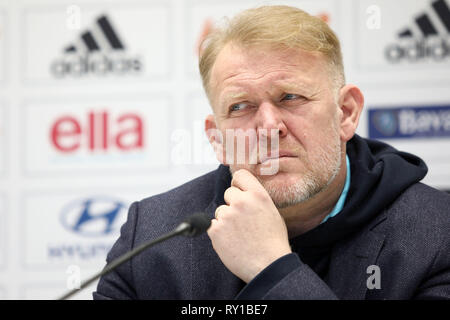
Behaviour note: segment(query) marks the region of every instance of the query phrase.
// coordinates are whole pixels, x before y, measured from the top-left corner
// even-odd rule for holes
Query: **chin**
[[[298,203],[307,200],[311,195],[311,191],[317,189],[316,185],[303,177],[296,175],[295,176],[284,173],[280,173],[273,176],[264,176],[264,178],[259,180],[271,197],[277,207],[284,207]]]
[[[294,205],[308,200],[320,192],[329,185],[336,176],[331,172],[326,175],[327,170],[320,170],[321,174],[315,174],[302,168],[296,167],[295,168],[284,166],[280,166],[279,170],[274,175],[264,175],[256,174],[259,170],[258,165],[242,165],[238,166],[230,166],[230,170],[232,174],[240,169],[245,169],[250,171],[258,180],[266,190],[272,199],[277,208],[279,209]]]

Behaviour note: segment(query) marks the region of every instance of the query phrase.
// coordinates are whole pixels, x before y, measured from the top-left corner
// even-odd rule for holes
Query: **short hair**
[[[220,51],[230,42],[244,47],[261,46],[282,50],[291,48],[322,53],[326,59],[332,80],[331,84],[337,92],[345,83],[344,70],[340,43],[336,35],[324,21],[317,17],[312,16],[304,11],[294,7],[286,6],[264,6],[256,8],[247,9],[226,22],[222,27],[215,26],[201,44],[202,48],[199,60],[199,69],[206,94],[210,99],[210,78],[212,68]]]

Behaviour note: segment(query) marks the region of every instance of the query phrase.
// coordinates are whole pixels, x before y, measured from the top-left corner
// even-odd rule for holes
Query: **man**
[[[214,113],[205,120],[205,130],[222,164],[218,169],[168,192],[134,203],[118,240],[108,255],[108,262],[138,245],[171,230],[192,213],[205,210],[213,221],[207,233],[194,239],[176,238],[148,250],[102,278],[94,295],[95,299],[432,299],[450,298],[450,196],[420,183],[427,171],[426,165],[416,156],[398,151],[386,144],[361,138],[355,134],[364,101],[363,95],[355,85],[345,84],[339,41],[326,24],[298,9],[285,6],[268,6],[245,11],[230,21],[226,27],[213,30],[206,40],[200,59],[200,69],[204,87]],[[233,154],[243,136],[240,150]]]

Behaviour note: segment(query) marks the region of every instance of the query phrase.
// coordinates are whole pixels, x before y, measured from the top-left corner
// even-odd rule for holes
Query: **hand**
[[[225,191],[224,198],[227,205],[222,205],[216,209],[216,219],[212,220],[211,226],[208,231],[213,247],[226,267],[239,278],[248,283],[260,272],[274,261],[283,256],[292,252],[289,243],[287,229],[284,221],[267,192],[257,179],[248,170],[242,169],[234,173],[230,188]]]

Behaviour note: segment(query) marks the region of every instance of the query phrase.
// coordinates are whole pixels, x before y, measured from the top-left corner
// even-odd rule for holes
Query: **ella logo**
[[[112,148],[116,148],[122,151],[134,151],[143,149],[144,145],[144,126],[142,118],[138,115],[133,113],[127,113],[114,117],[107,111],[96,112],[91,110],[84,119],[70,115],[64,115],[56,119],[50,129],[50,140],[53,147],[58,151],[64,153],[73,153],[83,149],[91,152],[100,151],[106,151]]]
[[[121,200],[107,197],[94,197],[90,198],[85,198],[76,200],[70,203],[61,211],[60,218],[60,222],[66,229],[84,236],[104,236],[114,233],[119,230],[122,219],[120,219],[125,212],[126,206]]]

